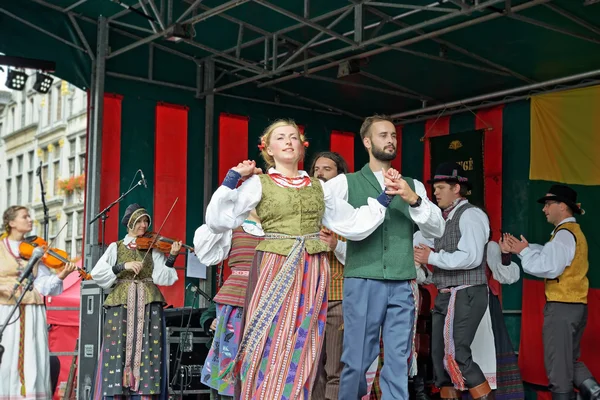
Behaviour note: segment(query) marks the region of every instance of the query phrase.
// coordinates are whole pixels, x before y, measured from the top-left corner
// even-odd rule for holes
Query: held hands
[[[520,240],[510,234],[503,234],[503,241],[508,245],[510,253],[516,254],[520,254],[523,250],[529,246],[529,243],[523,235],[520,235]],[[501,244],[501,248],[504,252],[504,250]]]
[[[133,271],[136,275],[141,271],[143,264],[142,266],[142,262],[138,261],[129,261],[131,262],[127,262],[124,264],[125,270]]]
[[[64,280],[69,274],[77,269],[77,267],[74,263],[68,262],[70,263],[66,263],[65,266],[57,275],[59,279]]]
[[[505,233],[503,233],[501,238],[498,242],[500,248],[502,253],[506,254],[511,252],[511,248],[508,242],[507,237],[512,235]]]
[[[382,169],[384,177],[384,184],[386,189],[385,193],[389,195],[398,195],[404,201],[409,204],[413,204],[417,202],[418,196],[410,187],[408,183],[403,179],[401,174],[396,170],[391,168],[386,171]]]
[[[334,251],[335,250],[337,246],[338,240],[329,229],[325,228],[322,228],[319,234],[319,237],[322,242],[326,243],[330,251]]]
[[[182,242],[180,241],[176,242],[173,242],[171,246],[170,254],[173,255],[178,255],[180,250],[182,246]]]
[[[423,265],[428,264],[429,256],[430,255],[432,251],[431,250],[428,246],[420,245],[416,247],[414,247],[414,261],[419,264]]]
[[[230,168],[234,171],[238,172],[242,177],[242,179],[249,177],[256,174],[262,174],[262,169],[256,167],[256,162],[252,160],[245,160],[237,165],[236,167]]]

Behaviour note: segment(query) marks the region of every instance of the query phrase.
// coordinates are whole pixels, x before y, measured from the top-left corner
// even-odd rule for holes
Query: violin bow
[[[168,213],[162,223],[160,227],[157,231],[154,238],[149,247],[149,249],[144,256],[142,260],[142,265],[145,260],[146,256],[150,253],[151,253],[152,247],[156,242],[159,237],[159,234],[170,215],[175,206],[178,201],[178,197],[177,197],[171,207]]]

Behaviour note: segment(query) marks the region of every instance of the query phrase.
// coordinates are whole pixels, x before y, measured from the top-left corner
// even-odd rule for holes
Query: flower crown
[[[264,138],[261,138],[260,140],[260,144],[257,146],[260,151],[262,151],[265,149],[266,145]],[[306,148],[310,147],[309,146],[309,142],[305,140],[304,142],[303,140],[303,146]]]

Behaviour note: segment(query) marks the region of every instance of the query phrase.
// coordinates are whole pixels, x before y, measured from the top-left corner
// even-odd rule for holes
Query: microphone
[[[212,298],[206,293],[198,287],[199,286],[193,285],[190,281],[186,287],[186,291],[187,290],[189,289],[191,292],[196,293],[202,295],[204,298],[210,302],[212,302]]]
[[[21,275],[18,280],[13,289],[13,295],[25,279],[29,278],[33,271],[34,267],[37,263],[43,256],[45,252],[42,247],[36,247],[33,251],[31,256],[26,267]]]
[[[142,183],[146,189],[147,187],[147,182],[144,175],[143,171],[141,169],[139,170],[142,178]]]

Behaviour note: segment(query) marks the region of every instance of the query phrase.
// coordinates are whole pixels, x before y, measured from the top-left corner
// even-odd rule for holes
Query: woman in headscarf
[[[126,210],[121,223],[127,227],[128,233],[123,239],[111,244],[90,273],[97,284],[104,289],[113,288],[103,304],[106,310],[102,336],[103,341],[96,380],[95,399],[166,399],[168,395],[167,390],[165,328],[163,314],[164,298],[157,285],[166,286],[174,285],[178,278],[174,264],[182,244],[178,242],[173,242],[168,258],[157,249],[141,250],[137,248],[136,239],[146,234],[151,222],[150,216],[145,209],[137,204],[131,204]]]

